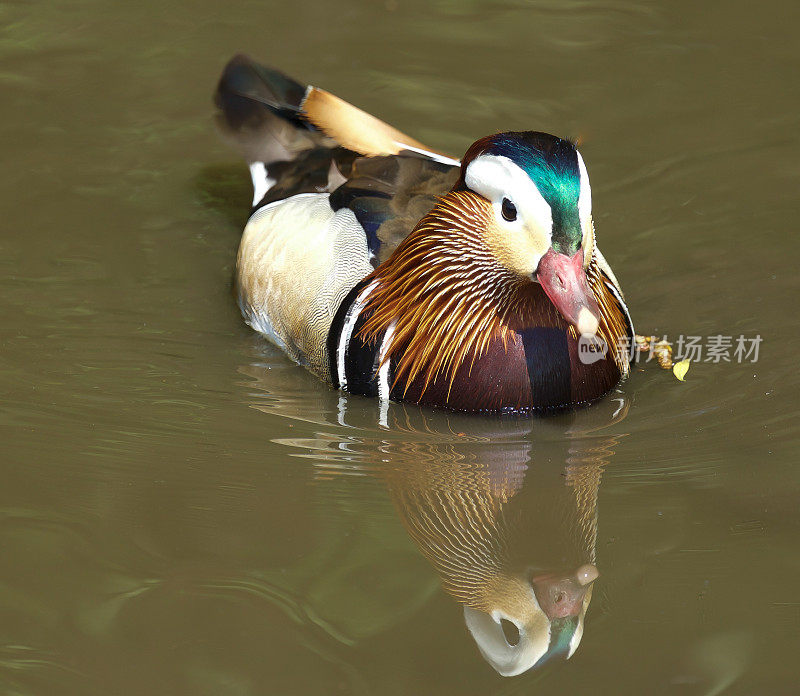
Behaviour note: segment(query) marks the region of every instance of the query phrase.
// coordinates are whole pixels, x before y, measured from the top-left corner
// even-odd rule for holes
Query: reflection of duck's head
[[[535,574],[529,578],[508,575],[495,578],[486,589],[484,603],[478,608],[471,606],[464,606],[465,621],[483,656],[503,676],[517,675],[554,657],[570,658],[579,645],[583,632],[584,617],[592,595],[592,584],[598,575],[597,567],[587,563],[569,573],[549,573]]]

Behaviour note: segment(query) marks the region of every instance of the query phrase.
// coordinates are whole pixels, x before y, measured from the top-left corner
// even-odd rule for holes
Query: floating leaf
[[[680,381],[684,381],[686,375],[688,371],[690,364],[690,359],[684,359],[674,364],[673,368],[673,372],[676,378]]]

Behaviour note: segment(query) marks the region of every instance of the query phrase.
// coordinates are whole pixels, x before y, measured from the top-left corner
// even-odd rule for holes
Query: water
[[[797,193],[800,174],[797,9],[791,2],[734,3],[432,2],[266,4],[262,2],[99,3],[94,0],[60,0],[0,5],[0,200],[3,438],[0,501],[0,692],[10,694],[203,694],[420,693],[781,694],[797,689],[798,470],[797,274]],[[641,366],[612,398],[590,410],[547,420],[468,418],[339,395],[293,365],[244,326],[230,294],[232,267],[250,193],[246,170],[213,132],[210,96],[224,61],[242,50],[345,97],[432,145],[459,156],[473,139],[498,130],[535,128],[580,138],[593,183],[598,241],[622,283],[638,330],[666,336],[762,336],[758,362],[696,363],[683,383],[651,364]],[[598,567],[580,646],[569,662],[555,660],[516,677],[501,677],[482,656],[466,625],[459,592],[486,563],[505,579],[583,562]],[[483,602],[503,602],[512,592],[481,588]],[[479,520],[479,532],[446,541]],[[449,572],[459,551],[468,560]]]

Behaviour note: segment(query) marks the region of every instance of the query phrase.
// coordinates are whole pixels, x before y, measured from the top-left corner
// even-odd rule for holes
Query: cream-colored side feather
[[[294,360],[330,382],[326,342],[328,331],[336,311],[349,290],[372,270],[363,229],[351,211],[345,207],[334,213],[330,207],[327,194],[301,194],[269,205],[255,212],[244,230],[238,254],[236,275],[240,306],[248,324],[278,345]]]
[[[618,280],[617,279],[610,266],[604,257],[599,248],[595,247],[595,257],[600,268],[608,277],[615,287],[621,297],[624,299],[624,294]]]

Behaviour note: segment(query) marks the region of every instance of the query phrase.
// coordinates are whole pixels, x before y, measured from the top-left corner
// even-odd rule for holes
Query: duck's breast
[[[610,355],[590,364],[582,361],[578,341],[566,327],[533,327],[513,333],[505,342],[499,337],[489,343],[487,350],[472,363],[464,363],[456,371],[451,383],[443,374],[425,388],[423,379],[417,378],[410,385],[396,384],[392,390],[392,398],[420,403],[424,405],[468,411],[500,411],[513,412],[558,410],[594,401],[609,392],[620,381],[620,372]]]

